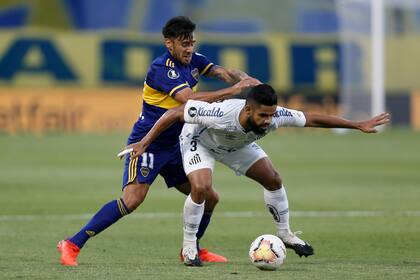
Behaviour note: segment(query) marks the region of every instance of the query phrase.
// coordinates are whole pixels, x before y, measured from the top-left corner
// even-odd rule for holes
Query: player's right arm
[[[254,78],[249,77],[243,80],[242,80],[230,87],[210,92],[193,92],[191,88],[187,87],[177,92],[173,97],[173,98],[181,103],[185,103],[189,100],[195,100],[204,101],[209,103],[225,99],[236,94],[240,93],[241,90],[246,88],[260,84],[258,80]]]

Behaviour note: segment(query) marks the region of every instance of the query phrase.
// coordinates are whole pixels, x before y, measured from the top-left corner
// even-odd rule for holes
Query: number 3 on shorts
[[[191,146],[190,151],[196,151],[197,149],[197,141],[193,140],[193,142],[192,140],[190,144]]]

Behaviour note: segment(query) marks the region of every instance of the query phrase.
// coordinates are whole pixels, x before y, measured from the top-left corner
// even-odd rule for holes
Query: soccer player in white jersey
[[[277,230],[277,234],[288,248],[292,249],[300,256],[308,256],[314,254],[313,248],[306,242],[298,237],[290,230],[289,221],[289,207],[286,192],[281,178],[274,168],[267,155],[254,141],[281,127],[291,126],[298,127],[316,127],[357,129],[366,133],[377,133],[376,126],[388,123],[390,118],[388,113],[384,113],[370,119],[358,122],[348,120],[334,116],[306,113],[277,106],[277,95],[271,86],[263,84],[252,88],[245,100],[239,99],[232,99],[217,103],[208,103],[200,101],[190,100],[184,105],[167,111],[142,140],[127,147],[133,148],[134,157],[141,155],[152,141],[162,132],[176,121],[185,122],[180,138],[184,169],[191,184],[191,192],[184,203],[184,236],[182,253],[184,257],[184,264],[191,266],[202,266],[196,247],[196,234],[204,209],[206,193],[212,191],[212,179],[214,164],[216,160],[228,166],[238,174],[243,174],[261,184],[264,188],[264,198],[266,206],[273,217]]]

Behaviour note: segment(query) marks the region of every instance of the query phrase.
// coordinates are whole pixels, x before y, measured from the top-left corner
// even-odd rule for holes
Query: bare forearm
[[[208,76],[214,77],[227,83],[232,84],[236,83],[244,79],[249,78],[249,75],[242,71],[235,69],[228,69],[221,66],[214,66],[207,75]]]
[[[239,70],[233,69],[228,69],[227,74],[224,81],[228,83],[233,84],[238,82],[244,79],[250,77],[244,72]]]
[[[141,141],[145,149],[164,131],[177,121],[183,121],[183,110],[184,106],[182,104],[182,106],[169,110],[163,114],[161,118],[160,118],[146,135]]]
[[[210,102],[209,103],[225,99],[229,96],[236,92],[239,92],[238,89],[231,87],[223,89],[212,92],[197,92],[190,95],[188,99],[197,100],[201,101]]]
[[[306,127],[313,127],[334,128],[342,128],[355,129],[359,129],[359,122],[356,122],[352,121],[342,118],[334,116],[317,114],[305,114],[306,120]]]

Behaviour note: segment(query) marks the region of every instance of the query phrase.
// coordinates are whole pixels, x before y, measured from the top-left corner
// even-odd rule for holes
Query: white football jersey
[[[186,104],[184,110],[184,117],[185,123],[181,135],[181,140],[194,136],[203,146],[216,153],[223,153],[235,151],[263,137],[268,133],[280,127],[285,127],[290,126],[301,127],[305,126],[306,120],[304,114],[300,111],[284,108],[278,106],[275,114],[265,134],[257,134],[252,131],[245,132],[239,121],[239,115],[242,109],[245,105],[246,100],[240,99],[231,99],[221,102],[209,103],[201,101],[189,100]]]

